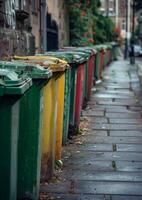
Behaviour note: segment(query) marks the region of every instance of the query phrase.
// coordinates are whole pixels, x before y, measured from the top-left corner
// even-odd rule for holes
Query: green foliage
[[[115,31],[115,26],[111,19],[107,17],[101,16],[103,15],[99,15],[95,18],[94,22],[94,26],[93,28],[96,33],[94,36],[94,39],[97,44],[101,42],[101,43],[115,40],[117,35],[115,34],[114,29]]]
[[[114,29],[115,29],[114,25],[110,19],[99,14],[98,9],[100,6],[100,0],[68,0],[70,19],[70,31],[71,45],[76,46],[86,46],[105,42],[110,41],[112,41],[115,37]]]

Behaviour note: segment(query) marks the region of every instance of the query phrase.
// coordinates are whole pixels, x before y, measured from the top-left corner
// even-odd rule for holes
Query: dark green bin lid
[[[68,51],[69,52],[65,51],[57,51],[55,52],[47,52],[43,55],[48,55],[56,57],[62,59],[66,61],[70,64],[74,64],[76,65],[86,62],[86,58],[85,58],[80,54],[76,52],[73,53]]]
[[[61,52],[65,52],[68,56],[68,54],[72,54],[76,56],[76,55],[81,57],[80,58],[80,60],[81,58],[80,63],[86,62],[89,58],[90,56],[90,52],[84,52],[84,51],[80,49],[81,50],[77,49],[73,50],[67,50],[69,49],[65,50],[67,49],[61,49],[57,51]]]
[[[91,47],[80,47],[82,48],[78,48],[78,49],[83,51],[87,53],[90,53],[91,55],[95,55],[97,52],[98,51]]]
[[[91,47],[94,48],[96,50],[100,52],[101,51],[104,49],[104,46],[100,45],[95,45]]]
[[[38,56],[53,56],[60,59],[64,60],[70,64],[76,62],[77,57],[75,60],[75,56],[71,55],[72,54],[68,55],[65,54],[60,52],[55,52],[49,51],[51,52],[47,52],[44,54],[35,54]]]
[[[24,63],[24,61],[14,61],[10,62],[2,61],[0,63],[0,68],[3,68],[12,69],[19,74],[26,74],[33,79],[47,79],[51,77],[52,75],[52,71],[49,69],[45,69],[39,65],[35,64]]]
[[[88,56],[89,56],[93,55],[97,53],[95,49],[90,47],[76,47],[68,46],[70,47],[65,47],[62,49],[74,51],[81,52],[88,54]]]
[[[14,71],[15,70],[4,69],[0,69],[0,96],[6,95],[10,94],[8,95],[21,95],[25,93],[32,85],[32,79],[25,75],[21,75],[21,76]]]
[[[112,46],[112,47],[116,47],[120,45],[116,42],[109,42],[108,44]]]
[[[105,43],[107,44],[102,45],[103,48],[109,50],[107,49],[112,49],[112,45]]]

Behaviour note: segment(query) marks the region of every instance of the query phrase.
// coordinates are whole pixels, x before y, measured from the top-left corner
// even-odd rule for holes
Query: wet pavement
[[[134,66],[130,66],[129,63],[120,59],[105,69],[103,76],[103,81],[92,89],[92,96],[90,101],[86,110],[82,112],[83,116],[84,124],[86,123],[85,133],[75,138],[74,143],[66,146],[63,151],[63,160],[64,164],[63,168],[60,172],[55,183],[46,184],[41,186],[42,198],[43,199],[82,200],[142,200],[142,108],[141,99],[142,93],[137,74],[137,70]]]

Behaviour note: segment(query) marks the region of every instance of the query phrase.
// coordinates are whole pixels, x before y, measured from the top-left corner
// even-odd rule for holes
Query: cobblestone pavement
[[[64,165],[63,170],[60,174],[60,179],[55,183],[41,186],[41,192],[44,192],[45,199],[79,200],[142,200],[142,120],[141,91],[137,74],[135,67],[130,65],[122,60],[118,60],[106,68],[103,77],[103,81],[92,90],[92,96],[87,108],[83,113],[83,117],[87,121],[83,123],[89,124],[89,128],[86,133],[79,137],[74,144],[71,144],[64,148]]]

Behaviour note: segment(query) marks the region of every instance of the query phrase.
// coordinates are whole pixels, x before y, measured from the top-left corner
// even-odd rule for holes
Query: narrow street
[[[129,65],[127,60],[126,62],[120,59],[105,69],[102,83],[96,85],[92,90],[92,96],[87,108],[83,113],[83,117],[87,122],[89,127],[87,133],[77,137],[79,137],[82,142],[78,142],[69,145],[64,148],[63,164],[64,162],[63,170],[60,174],[60,178],[57,182],[41,186],[42,199],[82,200],[138,200],[142,199],[142,118],[141,114],[142,108],[139,101],[139,96],[141,93],[138,76],[135,67]]]

